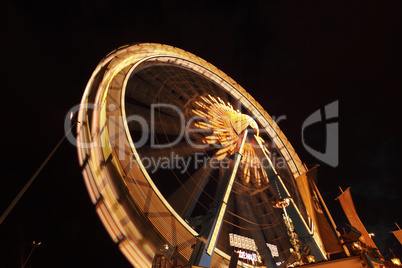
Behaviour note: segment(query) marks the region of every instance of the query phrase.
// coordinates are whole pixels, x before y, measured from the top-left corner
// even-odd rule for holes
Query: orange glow
[[[315,257],[312,255],[308,255],[307,258],[310,263],[315,262]]]
[[[360,249],[361,249],[361,247],[359,243],[358,242],[354,242],[353,245],[355,248]]]
[[[216,98],[210,95],[202,96],[192,103],[186,113],[189,118],[198,116],[204,120],[195,121],[192,126],[193,129],[200,129],[204,131],[205,135],[193,134],[195,139],[202,144],[219,144],[223,147],[214,154],[219,161],[237,152],[241,134],[246,128],[251,128],[256,131],[255,136],[263,143],[265,142],[259,135],[258,125],[253,118],[234,109],[230,103],[227,103],[218,97]],[[244,147],[241,163],[242,164],[239,168],[239,177],[242,183],[247,186],[262,187],[268,183],[268,177],[253,149],[251,144],[247,142]],[[268,150],[264,147],[268,155]]]
[[[399,258],[394,258],[390,260],[392,261],[392,263],[396,265],[401,266],[401,262]]]
[[[279,208],[283,208],[289,206],[290,202],[290,198],[284,198],[286,199],[276,201],[273,205],[274,207]]]
[[[202,98],[198,95],[185,104],[187,120],[197,115],[206,119],[210,122],[194,121],[198,129],[205,130],[205,133],[193,133],[195,139],[206,145],[218,144],[221,149],[216,156],[221,160],[236,151],[238,135],[247,126],[263,129],[280,151],[294,177],[298,176],[306,171],[304,166],[285,136],[267,112],[236,82],[214,66],[193,54],[170,46],[146,43],[120,48],[106,56],[97,66],[86,87],[81,103],[81,107],[76,120],[86,123],[77,125],[78,159],[84,171],[83,176],[93,204],[103,204],[97,206],[97,212],[108,233],[119,246],[122,252],[135,267],[150,267],[153,256],[159,252],[159,247],[154,247],[152,243],[148,244],[140,232],[142,225],[131,217],[135,205],[139,213],[144,213],[145,208],[151,208],[153,213],[171,215],[171,217],[152,217],[153,233],[159,235],[163,241],[171,241],[171,224],[175,224],[176,240],[181,249],[177,252],[180,257],[188,260],[192,252],[191,245],[195,243],[198,233],[181,218],[162,195],[142,165],[131,165],[133,159],[140,159],[131,137],[128,126],[125,105],[126,85],[129,78],[143,62],[160,64],[161,62],[185,68],[211,80],[226,91],[234,102],[242,103],[252,118],[237,111],[225,100],[211,98],[207,95]],[[240,183],[254,187],[268,185],[268,180],[257,158],[253,157],[253,151],[250,144],[246,144],[242,162],[248,164],[240,168],[237,179]],[[214,266],[225,266],[231,257],[218,248],[214,248]],[[125,202],[125,198],[120,200],[114,188],[117,182],[126,185],[123,192],[131,197],[133,202]],[[121,172],[113,179],[108,172],[108,166],[103,166],[104,161],[110,156],[112,165]],[[122,135],[111,135],[109,125],[120,130]],[[119,143],[121,137],[127,135],[127,146]],[[214,116],[222,116],[227,112],[230,116],[226,121]],[[113,111],[103,108],[113,104],[117,109]],[[149,207],[144,205],[147,200],[152,200]],[[108,118],[120,118],[122,121],[113,121]],[[254,267],[243,262],[242,267]],[[228,129],[221,128],[221,124],[226,124]],[[100,135],[102,129],[109,133]],[[258,142],[265,142],[258,136]]]

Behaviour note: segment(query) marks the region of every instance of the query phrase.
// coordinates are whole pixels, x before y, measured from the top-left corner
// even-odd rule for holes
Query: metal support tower
[[[269,166],[263,166],[274,190],[280,199],[290,198],[290,203],[287,209],[289,215],[293,222],[294,227],[302,243],[310,247],[312,255],[314,255],[316,261],[320,261],[326,259],[325,253],[320,247],[314,237],[314,233],[310,229],[304,220],[301,214],[278,173],[276,171],[270,159],[263,150],[263,146],[258,139],[256,139],[254,135],[249,135],[249,140],[252,145],[255,152],[261,163],[269,162]]]
[[[241,134],[241,143],[237,152],[233,155],[234,159],[232,168],[226,169],[222,182],[218,190],[216,201],[214,202],[210,211],[209,210],[210,215],[206,219],[203,224],[203,226],[196,244],[192,255],[188,264],[206,267],[210,266],[213,255],[223,221],[227,209],[227,205],[237,171],[241,160],[245,142],[249,131],[246,128]]]

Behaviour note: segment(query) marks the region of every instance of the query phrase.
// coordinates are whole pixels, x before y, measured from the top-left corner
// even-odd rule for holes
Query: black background
[[[193,53],[212,63],[236,80],[273,116],[287,115],[279,125],[309,168],[320,163],[318,185],[337,223],[347,221],[338,202],[334,200],[340,192],[338,186],[351,188],[357,210],[368,231],[376,234],[374,240],[386,257],[390,257],[388,246],[402,259],[402,248],[390,231],[395,230],[395,221],[402,225],[401,171],[400,106],[401,22],[401,1],[268,1],[210,2],[201,1],[190,2],[156,1],[128,2],[106,1],[2,1],[0,5],[1,41],[0,45],[1,128],[1,164],[0,209],[2,213],[64,134],[63,124],[67,111],[79,102],[87,82],[99,61],[111,51],[123,45],[136,42],[155,42],[173,45]],[[20,267],[29,254],[33,240],[43,242],[32,255],[26,267],[131,267],[102,226],[89,199],[78,165],[76,149],[65,141],[0,227],[0,267]],[[339,100],[339,117],[332,121],[339,122],[339,166],[333,168],[310,155],[301,142],[301,124],[313,112],[335,100]],[[306,141],[311,147],[325,151],[325,122],[306,129]]]

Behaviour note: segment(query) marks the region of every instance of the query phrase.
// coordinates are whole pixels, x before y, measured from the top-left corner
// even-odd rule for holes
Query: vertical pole
[[[30,252],[30,253],[22,266],[22,268],[24,268],[29,259],[36,247],[34,245],[33,247]]]
[[[221,226],[222,225],[223,217],[226,212],[227,204],[233,185],[234,181],[242,156],[244,145],[247,138],[247,130],[245,130],[241,145],[239,151],[235,157],[235,161],[234,166],[232,171],[230,171],[230,178],[225,191],[221,204],[218,215],[218,220],[214,225],[212,236],[210,241],[208,245],[207,252],[210,256],[211,255],[215,247]]]
[[[243,133],[239,150],[235,155],[233,169],[224,171],[225,173],[222,184],[223,184],[223,190],[218,192],[215,203],[212,207],[216,207],[217,209],[212,219],[201,232],[206,234],[200,238],[195,246],[193,253],[190,259],[189,264],[201,266],[205,267],[209,267],[211,262],[214,251],[223,221],[227,208],[227,204],[233,185],[236,174],[239,167],[246,139],[247,139],[248,131],[246,128]]]
[[[34,241],[33,242],[33,246],[31,251],[27,258],[22,266],[22,268],[24,268],[27,263],[33,252],[37,247],[41,245],[41,242],[37,243]]]
[[[288,223],[290,231],[293,233],[293,231],[291,229],[291,225],[288,214],[287,213],[286,208],[287,207],[283,206],[284,213]]]
[[[340,238],[341,235],[339,231],[337,231],[337,227],[326,205],[315,183],[314,182],[314,186],[317,194],[320,200],[321,204],[322,204],[329,219],[333,229],[337,237]],[[350,256],[350,253],[348,249],[344,243],[343,239],[340,239],[341,244],[342,242],[342,247],[344,251],[347,256]],[[343,194],[343,192],[342,187],[338,186],[340,189]]]
[[[237,266],[238,258],[238,254],[237,252],[233,250],[232,254],[231,255],[230,263],[229,264],[229,268],[236,268]]]
[[[301,214],[293,200],[294,199],[290,199],[290,203],[288,207],[288,212],[292,219],[294,227],[301,241],[309,246],[313,255],[315,256],[315,260],[319,261],[327,259],[323,250],[315,239],[314,234],[307,225],[307,224]],[[291,197],[290,194],[279,175],[276,171],[271,160],[265,152],[261,143],[256,137],[252,135],[250,139],[255,152],[261,163],[268,161],[269,165],[270,166],[264,167],[272,186],[275,182],[276,189],[273,187],[277,193],[281,198],[286,198]]]
[[[44,161],[25,185],[18,194],[15,198],[0,217],[0,226],[2,223],[18,202],[36,178],[47,163],[63,142],[67,136],[71,131],[77,122],[75,122],[71,127],[69,130],[58,143]]]

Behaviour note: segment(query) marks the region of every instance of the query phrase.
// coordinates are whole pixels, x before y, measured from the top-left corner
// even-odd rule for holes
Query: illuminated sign
[[[271,254],[273,258],[275,257],[279,257],[279,254],[277,246],[272,244],[266,243],[266,244],[270,250],[271,252]]]
[[[239,235],[231,233],[229,233],[229,240],[230,246],[247,250],[253,251],[257,251],[257,248],[254,239],[249,238]]]
[[[238,250],[238,252],[237,252],[240,259],[243,259],[248,260],[254,262],[258,261],[257,260],[257,256],[256,253],[248,253],[242,250]]]

